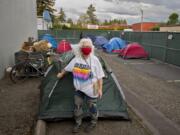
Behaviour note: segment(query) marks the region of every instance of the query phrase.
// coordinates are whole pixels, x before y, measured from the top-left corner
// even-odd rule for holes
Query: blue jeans
[[[86,102],[88,106],[89,111],[91,119],[91,123],[96,124],[98,119],[97,101],[97,98],[92,98],[88,96],[82,92],[78,90],[76,92],[75,90],[74,99],[75,106],[74,110],[75,122],[80,125],[81,125],[83,116],[83,112],[82,107],[84,102],[86,101]]]

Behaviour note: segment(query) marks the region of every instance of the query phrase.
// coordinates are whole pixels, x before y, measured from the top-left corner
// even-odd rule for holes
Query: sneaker
[[[90,125],[89,123],[85,129],[85,132],[89,133],[90,132],[95,129],[96,125],[95,123],[90,123]]]
[[[80,129],[81,125],[77,124],[75,124],[75,126],[73,128],[72,133],[78,133]]]

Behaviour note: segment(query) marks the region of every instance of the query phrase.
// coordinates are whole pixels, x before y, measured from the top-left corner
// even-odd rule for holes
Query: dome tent
[[[103,36],[96,36],[96,40],[95,40],[94,44],[96,48],[102,48],[102,46],[108,43],[108,40]]]
[[[81,38],[90,38],[92,41],[94,43],[96,39],[96,36],[92,34],[86,34],[81,36],[83,37]]]
[[[61,62],[62,63],[54,63],[48,71],[43,81],[42,82],[40,87],[41,91],[41,98],[38,119],[50,121],[54,121],[68,119],[72,119],[73,117],[74,106],[73,102],[74,90],[73,81],[73,77],[71,73],[67,73],[63,78],[64,79],[59,79],[56,77],[57,73],[63,69],[73,58],[75,56],[71,55],[71,51],[64,53],[60,56]],[[103,80],[103,94],[102,99],[98,101],[97,105],[99,110],[99,118],[108,119],[125,120],[129,120],[129,118],[127,110],[126,100],[123,92],[120,85],[117,80],[115,76],[106,65],[104,60],[100,57],[98,57],[101,63],[106,76]],[[88,110],[85,104],[83,106],[84,113],[84,117],[88,117]]]
[[[58,44],[57,50],[57,53],[62,53],[67,52],[71,50],[72,50],[70,42],[66,41],[67,40],[63,40],[59,42],[61,43]]]
[[[126,47],[126,42],[120,38],[116,37],[115,37],[111,39],[108,43],[103,46],[103,48],[104,48],[106,52],[110,53],[114,50],[117,50],[122,49]]]
[[[136,43],[132,43],[128,44],[126,48],[122,49],[122,50],[119,54],[119,56],[122,56],[124,58],[148,58],[148,54],[145,50],[140,44]]]

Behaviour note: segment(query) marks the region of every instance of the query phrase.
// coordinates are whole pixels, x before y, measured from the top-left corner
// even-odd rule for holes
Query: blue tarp
[[[48,10],[44,10],[43,13],[43,19],[48,22],[51,22],[51,18],[50,14]]]
[[[120,38],[116,37],[115,37],[111,39],[108,43],[103,46],[103,47],[105,50],[105,51],[109,53],[113,51],[114,50],[118,50],[126,47],[126,42]]]
[[[103,36],[96,36],[96,40],[95,40],[94,44],[96,48],[102,48],[102,46],[108,43],[108,40]]]
[[[57,42],[53,36],[49,34],[45,34],[45,35],[40,36],[40,40],[45,40],[51,43],[53,48],[57,48]]]

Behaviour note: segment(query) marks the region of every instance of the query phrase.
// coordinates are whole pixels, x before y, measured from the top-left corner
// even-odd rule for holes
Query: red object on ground
[[[124,58],[148,58],[148,54],[145,50],[140,44],[136,43],[130,43],[132,44],[128,44],[126,48],[123,48],[121,52],[120,51],[119,56],[122,56]]]
[[[111,52],[116,53],[118,54],[121,53],[123,49],[117,49],[119,50],[114,50]]]
[[[67,52],[71,50],[72,50],[71,46],[69,42],[65,40],[62,40],[58,45],[57,49],[57,53],[62,53]]]

